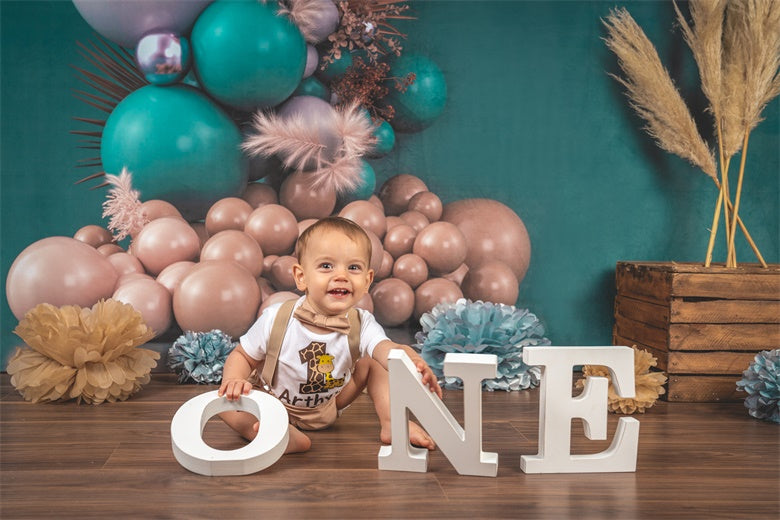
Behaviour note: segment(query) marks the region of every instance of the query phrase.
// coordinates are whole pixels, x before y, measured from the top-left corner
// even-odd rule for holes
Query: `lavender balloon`
[[[191,52],[189,43],[187,39],[170,32],[161,32],[145,35],[139,42],[136,48],[136,59],[140,70],[150,83],[158,85],[167,85],[179,82],[188,72],[191,65]]]

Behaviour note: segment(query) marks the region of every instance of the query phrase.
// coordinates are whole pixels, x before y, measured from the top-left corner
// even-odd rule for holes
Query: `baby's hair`
[[[330,230],[342,233],[359,245],[362,245],[366,251],[366,261],[370,262],[372,251],[372,244],[371,240],[364,230],[354,222],[346,218],[335,216],[331,216],[319,220],[310,226],[301,234],[296,243],[295,252],[297,258],[300,262],[302,257],[306,250],[309,240],[313,233],[320,231],[325,231]]]

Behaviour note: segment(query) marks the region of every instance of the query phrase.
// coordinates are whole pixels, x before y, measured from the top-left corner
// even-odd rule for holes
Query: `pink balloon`
[[[251,205],[243,199],[235,197],[228,197],[219,200],[212,205],[208,211],[205,220],[205,226],[209,236],[213,236],[221,231],[228,230],[243,230],[247,220],[253,209]]]
[[[398,258],[404,254],[411,253],[417,233],[410,225],[402,224],[392,228],[386,233],[383,244],[385,250],[391,254],[394,258]]]
[[[294,299],[298,299],[300,295],[296,293],[288,291],[281,291],[275,293],[270,296],[263,302],[258,311],[257,316],[259,317],[266,308],[277,303],[281,303],[288,300]]]
[[[273,264],[279,257],[279,255],[265,255],[263,261],[263,268],[262,275],[270,276],[271,269]]]
[[[245,226],[244,231],[254,238],[260,246],[264,254],[285,255],[291,253],[298,236],[297,220],[291,211],[283,206],[275,204],[266,204],[254,210],[250,215]]]
[[[366,200],[358,200],[348,204],[339,212],[339,216],[349,219],[356,223],[364,229],[372,232],[381,239],[384,237],[386,230],[386,219],[384,214],[379,207]]]
[[[271,282],[267,279],[259,276],[256,280],[260,290],[261,298],[261,303],[266,301],[270,296],[276,292],[275,288],[272,286]]]
[[[207,240],[200,253],[200,260],[234,260],[249,270],[253,277],[259,276],[263,270],[263,252],[255,240],[245,232],[232,229],[228,229],[217,233]]]
[[[384,205],[377,195],[373,194],[367,200],[378,207],[382,210],[384,215]]]
[[[393,276],[402,280],[409,284],[413,289],[417,287],[428,279],[428,267],[424,260],[419,256],[414,254],[406,254],[399,257],[395,262],[392,273]]]
[[[152,279],[136,279],[120,285],[113,294],[113,299],[132,305],[143,317],[146,324],[155,332],[155,336],[159,336],[170,328],[172,321],[172,297],[167,288]]]
[[[364,229],[370,240],[372,245],[372,250],[370,262],[370,268],[377,272],[381,270],[384,257],[384,251],[382,243],[376,234],[368,230]]]
[[[496,303],[502,303],[508,305],[516,305],[519,292],[519,284],[511,268],[502,261],[487,261],[470,270],[463,280],[461,287],[465,297],[475,301],[479,300]]]
[[[452,281],[460,286],[464,278],[469,271],[468,266],[464,263],[456,269],[450,273],[443,274],[439,277]]]
[[[392,327],[400,325],[405,322],[411,317],[414,310],[415,302],[414,290],[405,282],[396,278],[388,278],[377,283],[370,292],[374,306],[374,314],[378,322],[385,326]]]
[[[288,256],[280,256],[272,265],[269,278],[272,284],[277,290],[284,291],[292,291],[296,289],[296,285],[293,276],[292,268],[297,262],[297,258],[293,256]]]
[[[133,281],[140,280],[155,280],[149,274],[135,272],[131,272],[126,274],[122,275],[118,278],[114,292],[121,286]]]
[[[260,290],[255,279],[247,269],[234,261],[220,260],[212,260],[197,263],[183,279],[173,295],[173,308],[176,321],[183,330],[199,331],[203,332],[218,329],[235,338],[244,334],[255,320],[260,302]]]
[[[112,243],[108,243],[97,247],[97,251],[107,257],[119,252],[124,252],[121,246]]]
[[[109,256],[108,260],[116,270],[118,275],[120,276],[131,273],[145,273],[144,268],[140,261],[134,256],[125,252],[118,252]]]
[[[305,219],[298,222],[298,234],[299,238],[300,236],[306,229],[312,225],[317,222],[317,219]]]
[[[531,244],[525,225],[516,213],[502,203],[488,199],[465,199],[445,205],[441,220],[456,224],[466,238],[468,251],[465,263],[471,268],[490,260],[499,260],[507,264],[515,274],[520,284],[529,266],[531,253]]]
[[[97,248],[103,245],[112,243],[113,237],[111,233],[106,229],[97,225],[88,225],[81,228],[74,234],[74,238],[87,244],[95,248]]]
[[[463,298],[463,294],[458,285],[451,281],[443,278],[432,278],[420,285],[415,291],[415,302],[414,315],[417,320],[425,313],[430,311],[436,305],[440,303],[455,303],[458,299]]]
[[[336,203],[336,192],[332,185],[328,184],[316,188],[312,187],[312,173],[296,172],[287,176],[281,186],[279,196],[280,204],[286,207],[300,220],[312,218],[317,219],[329,216],[334,210]]]
[[[190,225],[197,235],[199,239],[199,243],[201,248],[209,238],[208,230],[207,232],[205,225],[205,222],[191,222]]]
[[[264,183],[249,183],[242,197],[255,209],[267,204],[278,204],[279,200],[276,192],[272,186]]]
[[[9,269],[6,281],[6,297],[10,308],[16,318],[21,320],[28,311],[40,303],[48,303],[58,307],[65,305],[77,305],[83,307],[91,307],[100,300],[111,296],[118,278],[117,272],[105,256],[100,253],[93,247],[73,238],[65,237],[48,237],[35,242],[23,250],[16,258]]]
[[[179,261],[168,266],[157,276],[156,281],[167,288],[172,295],[188,272],[196,265],[195,262],[189,261]]]
[[[394,227],[401,224],[406,224],[406,222],[398,216],[390,216],[386,217],[386,223],[387,231],[388,231]]]
[[[466,260],[467,248],[466,240],[457,226],[448,222],[434,222],[418,233],[413,246],[413,252],[423,258],[432,272],[436,274],[449,273],[458,268]]]
[[[355,306],[357,308],[363,309],[369,312],[374,313],[374,307],[373,300],[370,294],[366,293],[357,303]]]
[[[144,266],[147,272],[155,276],[161,272],[167,266],[179,261],[196,259],[200,249],[200,241],[197,233],[187,222],[180,218],[172,217],[161,217],[150,222],[143,227],[133,241],[132,250]]]
[[[440,198],[432,192],[427,191],[423,191],[417,193],[410,198],[408,206],[408,210],[421,212],[430,222],[434,222],[440,219],[443,209],[442,202]]]
[[[182,215],[174,205],[167,201],[156,199],[152,199],[142,203],[142,213],[147,221],[151,221],[163,217],[174,217],[183,219]]]
[[[399,215],[407,210],[409,201],[414,194],[423,191],[428,191],[427,187],[423,181],[417,177],[407,174],[399,174],[387,180],[381,187],[378,193],[379,198],[384,205],[385,213],[392,216]]]
[[[419,233],[421,231],[431,223],[423,214],[418,211],[411,210],[405,212],[400,215],[401,220],[406,224],[409,225]]]
[[[391,254],[384,250],[381,264],[379,269],[375,271],[375,275],[374,279],[377,281],[382,280],[391,276],[394,260]]]

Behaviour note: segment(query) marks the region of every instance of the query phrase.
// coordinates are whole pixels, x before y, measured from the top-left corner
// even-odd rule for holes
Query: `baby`
[[[371,397],[380,421],[380,441],[391,444],[389,393],[387,358],[392,349],[404,349],[422,375],[422,382],[441,398],[442,391],[432,370],[412,348],[390,341],[371,313],[354,307],[368,291],[375,273],[370,269],[371,241],[364,231],[352,221],[338,217],[329,217],[319,221],[303,231],[296,245],[297,264],[293,268],[295,283],[304,294],[298,301],[270,306],[240,339],[240,343],[226,359],[219,395],[235,401],[252,390],[254,374],[262,374],[259,385],[278,398],[286,406],[290,420],[288,453],[307,451],[311,445],[309,437],[301,431],[321,429],[331,425],[343,409],[356,399],[365,387]],[[254,415],[241,412],[225,412],[219,415],[231,427],[248,440],[255,438],[259,425]],[[435,443],[418,424],[409,422],[410,443],[433,450]]]

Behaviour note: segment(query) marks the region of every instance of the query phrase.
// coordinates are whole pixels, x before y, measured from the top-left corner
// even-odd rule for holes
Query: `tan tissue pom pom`
[[[582,371],[584,378],[576,382],[576,388],[584,388],[585,381],[588,376],[606,377],[609,381],[608,394],[608,407],[611,412],[626,414],[641,413],[654,405],[660,395],[665,393],[663,386],[668,378],[661,372],[651,372],[650,368],[656,366],[657,362],[656,358],[646,351],[637,349],[634,345],[635,398],[621,398],[616,392],[607,368],[599,365],[584,365]]]
[[[138,347],[153,338],[154,333],[144,322],[141,314],[131,306],[112,299],[97,302],[91,309],[71,305],[58,308],[46,303],[40,304],[28,312],[14,331],[26,342],[26,347],[17,348],[9,361],[7,369],[13,385],[25,399],[34,403],[76,398],[80,402],[95,404],[125,400],[150,380],[150,372],[159,357],[159,353]]]

